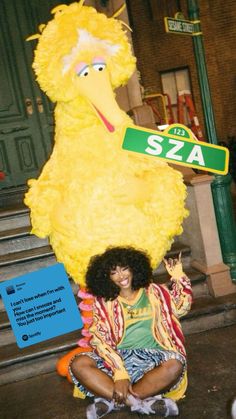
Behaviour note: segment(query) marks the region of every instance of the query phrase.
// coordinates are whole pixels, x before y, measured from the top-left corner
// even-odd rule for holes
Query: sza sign
[[[165,158],[168,159],[178,161],[183,161],[184,156],[179,152],[184,153],[184,149],[185,143],[175,139],[171,138],[168,141],[169,145],[172,146],[166,153]],[[157,135],[152,135],[148,137],[147,141],[149,145],[145,150],[148,154],[156,156],[160,156],[163,152],[163,148],[161,144],[164,140],[164,138]],[[202,151],[201,146],[196,144],[197,145],[193,145],[192,149],[186,157],[186,163],[192,164],[190,163],[198,164],[205,167],[205,163]]]
[[[181,165],[200,169],[220,174],[226,174],[228,170],[229,151],[226,148],[198,141],[194,138],[192,132],[185,126],[178,124],[174,124],[170,126],[162,133],[155,131],[148,130],[144,128],[130,127],[126,128],[122,148],[126,150],[160,158],[166,161]]]

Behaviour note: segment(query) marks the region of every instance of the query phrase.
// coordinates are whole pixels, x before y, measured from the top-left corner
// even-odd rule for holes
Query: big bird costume
[[[132,155],[121,149],[122,132],[125,126],[132,125],[132,121],[119,107],[115,99],[114,89],[126,83],[135,69],[135,60],[125,32],[120,21],[114,18],[108,18],[91,7],[85,7],[82,1],[68,5],[61,5],[53,10],[54,17],[45,27],[42,33],[31,38],[39,38],[33,65],[40,87],[56,105],[55,112],[55,144],[51,157],[45,165],[39,178],[29,181],[29,191],[24,199],[31,211],[32,233],[42,238],[48,236],[58,261],[63,263],[70,276],[83,288],[84,276],[90,257],[104,251],[109,246],[132,246],[145,249],[151,257],[153,267],[159,264],[166,252],[170,247],[174,237],[182,232],[182,222],[187,213],[184,207],[186,192],[181,173],[175,170],[160,160],[134,153]],[[86,309],[86,299],[82,308]],[[88,297],[85,292],[81,297]]]

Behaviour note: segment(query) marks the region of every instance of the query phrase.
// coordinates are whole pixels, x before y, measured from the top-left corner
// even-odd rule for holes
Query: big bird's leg
[[[80,309],[83,322],[83,328],[81,332],[83,337],[78,342],[79,346],[68,353],[58,360],[56,368],[59,375],[66,377],[71,383],[71,378],[68,371],[70,363],[72,359],[76,354],[84,352],[91,351],[92,350],[89,343],[91,336],[88,330],[93,320],[93,316],[92,307],[94,298],[91,294],[87,293],[85,288],[81,288],[78,293],[78,297],[83,300],[78,304]]]
[[[94,298],[91,294],[87,293],[85,288],[81,288],[78,293],[78,298],[79,296],[82,300],[79,305],[83,322],[83,328],[81,332],[83,338],[78,341],[79,346],[83,348],[90,348],[89,344],[91,337],[91,335],[88,329],[92,323],[93,319],[93,314],[92,307],[94,299]]]

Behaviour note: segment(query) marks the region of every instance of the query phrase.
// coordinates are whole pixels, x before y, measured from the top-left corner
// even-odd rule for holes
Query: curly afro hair
[[[90,260],[86,274],[86,283],[88,291],[96,297],[102,297],[106,300],[114,300],[119,295],[120,289],[110,278],[110,271],[118,266],[123,267],[129,267],[133,275],[132,288],[134,291],[147,286],[152,282],[152,270],[150,261],[148,255],[144,252],[131,247],[112,247],[114,248],[109,248],[102,254],[93,256]]]

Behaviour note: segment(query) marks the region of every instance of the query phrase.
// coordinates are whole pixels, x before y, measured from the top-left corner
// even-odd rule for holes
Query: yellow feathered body
[[[101,82],[109,80],[113,89],[126,82],[132,73],[135,61],[120,22],[98,13],[92,8],[73,3],[57,13],[41,35],[35,56],[34,67],[41,87],[51,99],[57,102],[55,112],[55,145],[51,156],[38,179],[29,181],[30,188],[24,200],[31,210],[32,232],[40,237],[48,237],[59,262],[64,263],[66,270],[80,286],[84,284],[84,274],[91,256],[104,251],[109,246],[123,246],[130,245],[146,250],[151,257],[153,267],[157,265],[170,247],[174,237],[182,232],[182,222],[187,213],[184,207],[186,191],[181,174],[158,159],[124,151],[121,147],[123,128],[133,123],[126,114],[117,107],[110,115],[114,130],[109,131],[99,116],[97,109],[100,100],[107,119],[109,119],[109,98],[105,90],[100,89],[100,82],[91,92],[90,84],[85,92],[83,83],[74,69],[79,62],[88,63],[90,69],[94,57],[105,57],[106,65],[105,73],[99,70],[98,77]],[[77,31],[81,28],[86,31],[84,45],[79,44]],[[92,86],[97,75],[93,69],[85,78],[88,85],[90,75]],[[93,92],[98,88],[98,99],[92,99]],[[88,38],[92,48],[85,48]]]

